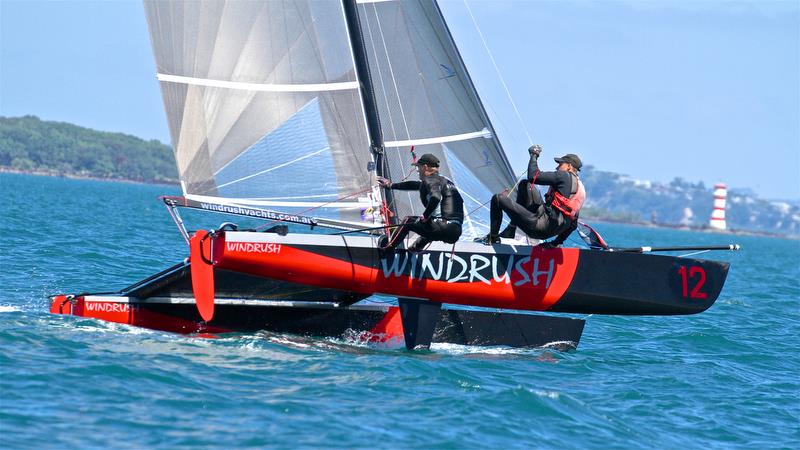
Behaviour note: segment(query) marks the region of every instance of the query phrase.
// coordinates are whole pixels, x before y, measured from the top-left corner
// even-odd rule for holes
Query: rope
[[[501,74],[494,58],[479,27],[470,7],[467,0],[463,0],[466,8],[475,27],[479,35],[485,49],[503,86],[517,117],[528,139],[529,143],[533,143],[533,140],[525,124],[517,107]]]
[[[373,7],[380,37],[384,50],[390,75],[397,99],[400,111],[407,137],[410,141],[411,138],[401,99],[398,88],[387,46],[380,19],[377,11],[377,7],[373,3]]]
[[[377,6],[373,3],[373,9],[380,39],[385,55],[390,76],[397,100],[398,105],[406,135],[406,139],[410,140],[411,136],[404,110],[396,79],[386,43],[386,39],[384,35],[380,18],[377,11]],[[414,172],[411,170],[406,174],[399,150],[397,154],[400,165],[400,169],[405,176],[403,180],[409,177]],[[407,191],[408,203],[413,205],[411,193]],[[388,103],[388,96],[384,94],[387,110],[391,110]],[[393,134],[395,132],[393,124],[392,125]]]
[[[391,209],[394,205],[394,197],[391,203],[387,204],[384,200],[382,207],[384,210],[385,215],[388,220],[389,214],[391,213]],[[404,182],[415,172],[412,170],[401,179],[400,182]],[[414,147],[412,144],[410,151],[412,155],[412,159],[415,164],[416,162],[416,155],[414,151]],[[384,157],[384,162],[386,159]],[[398,155],[399,157],[399,152]],[[410,201],[410,196],[409,199]]]
[[[390,126],[392,131],[392,135],[395,140],[397,140],[397,135],[392,117],[391,109],[388,101],[388,97],[383,77],[380,71],[377,71],[377,77],[379,81],[383,95]],[[373,36],[369,19],[365,20],[369,37],[371,47],[372,47],[374,57],[376,62],[378,61],[378,53],[375,44],[375,40]],[[377,11],[374,12],[377,19]],[[366,16],[366,5],[364,9]],[[375,9],[375,5],[373,5],[373,9]]]
[[[527,169],[521,173],[517,178],[516,183],[510,188],[506,188],[508,191],[507,195],[511,195],[516,189],[521,182],[523,174],[527,171]],[[491,200],[491,198],[472,210],[465,214],[465,218],[469,216],[478,210],[485,207]]]
[[[396,228],[403,226],[403,224],[396,224],[392,225],[384,225],[375,227],[363,228],[332,233],[332,235],[341,235],[360,232],[364,232],[378,230],[384,230]]]

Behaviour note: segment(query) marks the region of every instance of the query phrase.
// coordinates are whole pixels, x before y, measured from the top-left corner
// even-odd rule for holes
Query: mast
[[[390,178],[385,158],[384,140],[372,81],[370,73],[367,51],[364,42],[357,7],[356,0],[343,0],[343,7],[347,24],[348,32],[355,62],[356,71],[360,86],[362,102],[366,113],[367,125],[371,148],[375,161],[377,176],[381,177]],[[396,213],[391,189],[382,188],[383,197],[395,215],[388,218],[389,223],[397,223]]]

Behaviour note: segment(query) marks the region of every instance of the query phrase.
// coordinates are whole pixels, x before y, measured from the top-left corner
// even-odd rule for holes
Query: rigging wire
[[[701,250],[703,251],[698,251],[681,255],[677,256],[680,258],[685,257],[692,256],[705,253],[711,251],[709,250]]]
[[[481,40],[483,46],[490,60],[510,102],[517,118],[530,144],[533,144],[533,139],[519,111],[501,72],[481,30],[476,20],[467,0],[463,0],[464,4],[472,22]],[[516,182],[508,191],[506,195],[511,195],[517,188],[522,180],[525,170],[520,175],[516,177]],[[468,213],[467,217],[479,209],[484,208],[491,200],[491,198]]]
[[[533,140],[512,97],[508,87],[489,48],[484,36],[479,27],[467,0],[463,0],[465,6],[487,53],[503,87],[519,121],[527,137],[530,144],[533,144]]]
[[[294,215],[304,215],[309,212],[323,207],[327,205],[341,201],[351,197],[372,191],[372,186],[365,189],[351,193],[341,197],[335,199],[309,208],[299,212]],[[280,219],[278,220],[271,220],[267,223],[255,228],[255,230],[259,230],[267,226],[285,221],[287,219]],[[413,172],[411,172],[403,178],[401,182],[406,180]],[[395,226],[389,225],[379,228],[392,228]],[[357,230],[360,231],[365,231],[363,230]]]
[[[388,49],[380,18],[377,12],[377,7],[373,3],[373,7],[380,37],[381,43],[383,45],[384,53],[386,57],[387,65],[398,102],[398,105],[406,133],[407,139],[411,140],[410,132],[399,92],[397,83]]]
[[[522,178],[527,169],[525,171],[521,172],[519,176],[517,176],[517,180],[515,184],[511,187],[505,189],[508,191],[507,195],[511,195],[516,189],[521,182],[523,178]],[[465,214],[465,218],[469,216],[481,208],[486,209],[486,205],[491,202],[491,198],[485,202],[481,204],[477,207]],[[533,189],[533,184],[532,187]]]
[[[408,125],[408,121],[405,114],[401,97],[399,92],[398,85],[389,53],[380,17],[377,10],[377,6],[373,3],[372,5],[379,37],[383,48],[390,77],[396,96],[400,114],[406,134],[408,140],[411,140],[410,130]],[[401,172],[404,176],[404,179],[412,174],[414,170],[410,170],[406,175],[406,171],[403,167],[402,153],[398,150],[397,155]],[[392,111],[388,104],[389,95],[384,95],[387,106],[387,110]],[[408,197],[408,204],[412,205],[411,193],[405,193]],[[379,70],[379,75],[382,83],[382,75]],[[394,131],[394,125],[392,124],[393,133]]]

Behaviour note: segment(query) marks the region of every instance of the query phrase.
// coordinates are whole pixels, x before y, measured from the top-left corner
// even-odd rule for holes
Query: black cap
[[[576,170],[580,170],[582,166],[582,162],[578,156],[574,154],[567,154],[561,157],[554,158],[555,162],[560,163],[568,163],[572,165]]]
[[[439,167],[439,159],[435,156],[431,154],[423,154],[416,162],[412,164],[417,166],[422,165],[427,165],[430,167]]]

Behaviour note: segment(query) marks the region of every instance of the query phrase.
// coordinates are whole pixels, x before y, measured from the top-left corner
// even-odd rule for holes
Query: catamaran
[[[296,0],[253,2],[223,1],[184,2],[145,0],[145,9],[183,194],[161,198],[189,246],[189,258],[113,294],[53,295],[50,311],[182,333],[216,333],[260,330],[321,336],[355,336],[372,342],[398,341],[411,349],[437,342],[477,345],[538,346],[553,344],[577,347],[585,319],[528,313],[532,311],[584,314],[659,315],[694,314],[710,308],[721,292],[729,266],[726,262],[647,254],[650,248],[612,249],[594,234],[593,247],[544,249],[532,241],[513,239],[489,246],[471,241],[489,230],[487,203],[493,193],[516,186],[516,178],[437,4],[434,0]],[[465,200],[464,234],[457,244],[434,243],[421,252],[379,252],[377,241],[403,217],[422,213],[417,195],[380,189],[377,176],[397,180],[410,178],[416,152],[435,154],[441,162],[440,173],[454,182]],[[259,227],[244,230],[230,221],[212,230],[188,230],[179,211],[185,208],[263,221]],[[373,301],[376,295],[398,299],[395,305]]]

